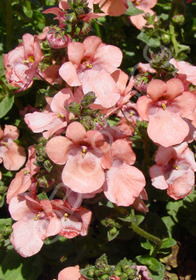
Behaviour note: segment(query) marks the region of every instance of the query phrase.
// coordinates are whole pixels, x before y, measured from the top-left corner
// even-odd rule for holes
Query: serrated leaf
[[[3,118],[11,109],[14,103],[14,96],[10,96],[8,95],[6,96],[1,100],[0,105],[0,118]]]
[[[129,7],[128,8],[125,13],[125,15],[131,16],[138,15],[144,13],[144,11],[139,9],[135,7],[131,1],[128,1],[127,3]]]

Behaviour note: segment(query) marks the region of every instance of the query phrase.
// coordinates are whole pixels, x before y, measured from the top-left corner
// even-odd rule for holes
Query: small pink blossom
[[[27,33],[22,36],[22,44],[21,44],[7,54],[4,55],[4,64],[6,71],[5,75],[6,75],[7,80],[10,85],[15,87],[19,87],[17,92],[26,90],[28,88],[32,85],[34,76],[36,75],[36,71],[38,70],[38,66],[40,62],[43,58],[43,54],[41,50],[40,43],[38,37]]]
[[[157,188],[162,190],[166,189],[169,196],[176,200],[184,197],[188,195],[192,190],[194,186],[195,182],[195,177],[194,173],[196,170],[196,163],[194,157],[194,153],[188,148],[188,144],[184,141],[182,144],[167,148],[163,147],[159,147],[157,152],[155,156],[155,162],[157,163],[150,168],[150,174],[153,186]]]
[[[25,149],[14,142],[19,136],[19,131],[16,126],[9,125],[5,125],[4,132],[0,127],[0,163],[4,162],[3,163],[4,167],[8,170],[17,170],[22,167],[22,166],[25,162],[26,158]]]

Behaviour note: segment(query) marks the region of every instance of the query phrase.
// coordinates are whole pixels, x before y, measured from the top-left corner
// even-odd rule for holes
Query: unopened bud
[[[170,35],[166,34],[163,34],[161,37],[162,42],[165,44],[169,44],[171,40],[170,39]]]
[[[55,28],[51,28],[47,34],[47,36],[46,37],[50,47],[54,49],[58,49],[67,47],[68,43],[72,40],[69,37],[69,36],[62,34],[64,33],[60,30],[56,30]]]
[[[172,17],[172,21],[176,24],[180,25],[180,26],[184,24],[185,19],[184,15],[180,14],[178,15],[176,15]]]

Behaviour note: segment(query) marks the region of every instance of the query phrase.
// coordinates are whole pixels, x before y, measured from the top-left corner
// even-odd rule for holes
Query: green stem
[[[11,42],[12,26],[12,9],[11,0],[6,0],[6,48],[7,52],[11,50],[12,46],[11,47]]]
[[[101,38],[102,37],[101,34],[100,27],[98,23],[96,22],[94,22],[94,24],[97,36]]]
[[[157,252],[160,248],[162,244],[161,238],[160,240],[158,237],[157,237],[140,228],[140,227],[133,222],[131,222],[131,229],[136,233],[142,237],[143,237],[149,240],[154,243],[155,243],[156,246],[156,250]]]
[[[175,29],[173,24],[171,22],[169,26],[171,38],[174,48],[175,54],[176,57],[178,53],[178,43],[176,39]]]

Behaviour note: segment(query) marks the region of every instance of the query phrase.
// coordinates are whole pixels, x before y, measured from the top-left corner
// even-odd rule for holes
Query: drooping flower
[[[25,149],[14,142],[19,136],[19,131],[17,127],[10,125],[5,125],[5,127],[3,131],[0,127],[0,163],[4,162],[3,163],[4,167],[8,170],[13,170],[13,171],[17,170],[22,167],[25,162],[26,158]]]
[[[176,200],[184,197],[188,195],[192,190],[194,186],[195,182],[195,176],[194,172],[196,171],[196,163],[194,158],[194,154],[188,147],[188,143],[184,142],[179,145],[167,148],[163,147],[159,147],[155,156],[155,160],[156,164],[151,167],[149,171],[151,176],[152,184],[155,188],[164,190],[166,189],[169,196]]]
[[[27,33],[22,36],[22,44],[21,44],[7,54],[5,54],[3,58],[4,64],[6,70],[5,74],[7,79],[7,81],[10,85],[15,87],[19,87],[17,92],[26,90],[31,86],[40,62],[44,58],[43,54],[41,50],[40,43],[38,37]]]

